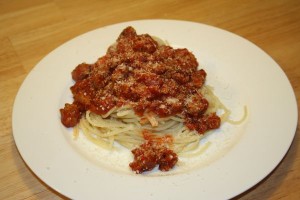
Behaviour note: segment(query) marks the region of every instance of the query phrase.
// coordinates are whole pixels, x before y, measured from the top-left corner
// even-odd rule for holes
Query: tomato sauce
[[[132,170],[139,174],[146,171],[150,171],[158,165],[158,169],[162,171],[168,171],[174,167],[178,160],[177,154],[167,147],[172,145],[173,140],[172,136],[168,135],[161,137],[156,136],[150,132],[146,130],[142,132],[146,142],[141,145],[137,148],[132,150],[134,157],[134,161],[129,164]]]
[[[138,115],[142,117],[144,113],[152,113],[161,117],[166,117],[177,114],[182,114],[185,118],[185,124],[192,130],[196,130],[200,135],[210,129],[214,129],[220,127],[220,119],[216,114],[206,115],[204,114],[208,106],[208,101],[197,91],[203,86],[206,77],[206,73],[203,69],[197,70],[198,63],[194,55],[186,49],[175,49],[166,45],[160,45],[147,34],[138,35],[132,27],[128,27],[122,31],[115,44],[108,48],[107,53],[92,64],[83,63],[77,66],[72,72],[72,77],[75,82],[71,89],[75,101],[71,104],[66,104],[64,108],[60,110],[62,123],[67,127],[73,127],[78,123],[82,115],[87,109],[97,114],[106,114],[112,107],[130,104]]]

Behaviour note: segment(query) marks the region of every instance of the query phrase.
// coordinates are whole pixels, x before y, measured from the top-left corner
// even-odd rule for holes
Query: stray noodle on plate
[[[230,112],[213,93],[211,88],[205,84],[206,74],[205,70],[198,68],[198,63],[194,55],[187,48],[175,49],[158,39],[147,34],[138,35],[133,27],[128,27],[123,30],[114,44],[109,47],[105,55],[92,64],[83,63],[78,65],[72,72],[72,77],[75,82],[71,89],[74,99],[73,103],[66,103],[64,108],[60,109],[62,124],[67,127],[74,127],[74,134],[78,136],[79,130],[92,142],[106,149],[114,149],[115,142],[131,150],[135,159],[129,165],[131,169],[137,173],[153,170],[157,165],[160,171],[168,171],[176,165],[179,153],[190,152],[198,147],[200,141],[208,131],[219,128],[222,122],[227,121],[231,123],[240,123],[246,117],[246,110],[242,119],[237,122],[228,120]],[[217,110],[222,110],[222,115],[217,116]]]

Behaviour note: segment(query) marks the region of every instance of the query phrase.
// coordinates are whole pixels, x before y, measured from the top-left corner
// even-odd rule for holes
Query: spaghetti
[[[115,142],[131,150],[134,156],[134,160],[130,165],[133,171],[140,173],[151,170],[158,164],[160,170],[167,171],[174,167],[178,159],[177,154],[191,151],[197,148],[201,139],[209,131],[220,127],[221,122],[228,121],[232,123],[228,118],[230,112],[213,93],[211,87],[205,86],[206,72],[202,69],[198,70],[198,63],[194,55],[186,49],[176,49],[155,40],[147,34],[137,35],[135,30],[130,26],[122,31],[115,44],[109,47],[105,55],[92,64],[82,63],[73,70],[72,77],[75,83],[71,88],[74,100],[72,104],[65,104],[64,108],[60,110],[62,123],[67,127],[75,127],[75,133],[78,134],[78,129],[82,130],[83,134],[92,142],[106,149],[115,149]],[[224,110],[221,116],[217,116],[217,110]]]

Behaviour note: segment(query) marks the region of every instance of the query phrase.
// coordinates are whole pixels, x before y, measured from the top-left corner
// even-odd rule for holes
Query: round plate
[[[252,43],[232,33],[213,27],[197,23],[181,21],[165,20],[143,20],[122,23],[104,27],[79,36],[65,43],[50,53],[35,66],[23,83],[16,97],[13,112],[13,134],[18,149],[25,162],[38,177],[51,187],[64,195],[73,199],[119,199],[124,198],[145,199],[183,199],[188,196],[190,200],[203,199],[226,199],[231,198],[243,192],[253,186],[265,177],[277,166],[288,150],[294,137],[297,121],[297,105],[292,88],[285,74],[272,58]],[[71,131],[61,125],[59,110],[66,101],[71,101],[72,97],[69,88],[72,84],[71,71],[79,64],[83,62],[92,63],[105,54],[107,47],[114,42],[122,30],[128,26],[133,26],[139,34],[149,33],[169,42],[172,47],[186,47],[195,54],[200,64],[208,73],[207,84],[211,85],[220,99],[231,109],[233,119],[241,116],[243,106],[247,105],[248,113],[246,121],[240,125],[231,125],[226,123],[218,130],[211,134],[210,138],[213,148],[199,157],[207,157],[201,160],[183,159],[185,161],[169,173],[160,173],[136,175],[128,170],[128,166],[121,170],[123,164],[118,165],[118,160],[113,152],[96,159],[97,152],[84,142],[73,141]]]

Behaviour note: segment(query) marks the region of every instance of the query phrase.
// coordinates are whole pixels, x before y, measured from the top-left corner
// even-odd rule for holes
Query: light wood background
[[[224,1],[210,0],[160,0],[156,1],[146,0],[92,0],[88,1],[82,0],[0,0],[0,112],[0,199],[68,199],[54,191],[37,178],[24,163],[15,146],[12,134],[11,118],[14,99],[19,87],[26,76],[37,63],[41,59],[51,51],[68,40],[78,35],[103,26],[115,23],[132,20],[158,18],[188,20],[208,24],[222,28],[242,36],[256,44],[269,54],[282,68],[287,75],[293,87],[297,97],[298,107],[300,94],[300,0],[228,0]],[[256,199],[300,199],[300,169],[299,128],[297,128],[295,139],[287,155],[275,170],[268,176],[254,187],[235,198],[235,200]],[[290,116],[286,116],[287,121]]]

